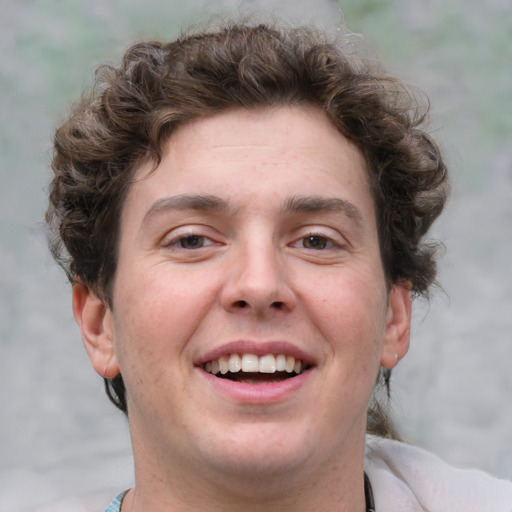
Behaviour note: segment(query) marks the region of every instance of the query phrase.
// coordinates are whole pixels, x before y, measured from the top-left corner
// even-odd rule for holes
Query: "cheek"
[[[387,296],[383,279],[370,273],[366,276],[362,273],[349,273],[337,272],[323,280],[317,280],[317,285],[303,291],[304,300],[308,305],[313,321],[326,339],[329,340],[333,351],[342,351],[346,354],[353,354],[354,358],[360,359],[364,355],[374,354],[378,350],[384,337],[387,307]]]
[[[217,294],[207,292],[202,281],[171,274],[158,267],[152,272],[131,273],[129,279],[116,283],[114,299],[114,318],[118,320],[115,326],[116,348],[123,375],[130,371],[142,373],[142,368],[150,367],[152,373],[165,371],[169,367],[179,363],[180,355],[211,305],[211,301]],[[163,360],[166,364],[157,364]]]
[[[347,273],[341,272],[338,274],[334,273],[323,280],[317,280],[316,285],[303,292],[304,297],[312,304],[316,311],[316,315],[324,320],[326,324],[339,322],[344,324],[349,323],[355,327],[360,326],[364,329],[379,329],[385,321],[387,310],[387,296],[384,284],[381,278],[371,275],[365,276],[361,273]]]

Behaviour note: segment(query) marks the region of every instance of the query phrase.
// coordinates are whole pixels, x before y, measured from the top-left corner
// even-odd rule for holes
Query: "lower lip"
[[[251,384],[216,377],[200,368],[197,368],[212,387],[217,391],[233,401],[250,404],[270,404],[284,401],[301,388],[311,376],[313,371],[312,368],[295,377],[278,382]]]

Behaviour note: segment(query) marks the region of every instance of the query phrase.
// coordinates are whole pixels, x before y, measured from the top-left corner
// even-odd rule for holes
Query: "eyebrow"
[[[163,198],[154,202],[145,214],[143,219],[142,224],[148,223],[149,219],[162,212],[175,209],[180,210],[195,210],[207,212],[229,212],[231,209],[226,201],[216,196],[210,195],[178,195]]]
[[[360,211],[355,205],[348,201],[337,197],[309,196],[294,196],[285,201],[282,210],[283,213],[310,212],[340,212],[355,220],[359,223],[363,221],[363,217]]]
[[[161,212],[175,209],[180,210],[194,210],[206,212],[215,212],[228,213],[232,211],[232,207],[223,199],[217,196],[197,194],[198,195],[181,195],[165,197],[154,202],[145,214],[142,223],[143,224],[147,223],[150,219]],[[347,200],[335,197],[311,196],[294,196],[287,199],[281,209],[282,214],[317,212],[340,212],[355,220],[359,223],[363,221],[363,217],[357,207]]]

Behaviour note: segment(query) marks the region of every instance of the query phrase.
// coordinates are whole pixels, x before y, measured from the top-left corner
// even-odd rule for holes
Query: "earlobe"
[[[411,311],[411,285],[409,281],[405,281],[394,284],[389,295],[388,311],[386,322],[386,332],[381,357],[381,366],[388,369],[392,369],[407,353],[409,346]]]
[[[109,307],[88,287],[80,282],[76,282],[73,286],[73,314],[81,332],[84,345],[95,371],[104,378],[112,378],[118,375],[120,371],[115,351],[115,340],[112,313]]]

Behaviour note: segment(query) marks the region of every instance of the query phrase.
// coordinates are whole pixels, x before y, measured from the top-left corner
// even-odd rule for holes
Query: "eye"
[[[338,245],[330,238],[323,235],[313,233],[305,236],[296,241],[293,245],[294,247],[306,249],[316,251],[321,251],[327,249],[332,249]]]
[[[199,235],[193,234],[181,237],[174,245],[178,244],[181,248],[188,249],[197,249],[207,245],[206,241],[210,240],[203,236]]]
[[[209,246],[216,245],[216,242],[210,238],[206,236],[194,233],[184,234],[178,235],[174,237],[170,240],[164,244],[164,246],[175,249],[194,250],[200,249]]]
[[[305,237],[301,239],[302,246],[307,249],[317,250],[321,250],[334,247],[334,243],[329,239],[324,236],[313,234]]]

